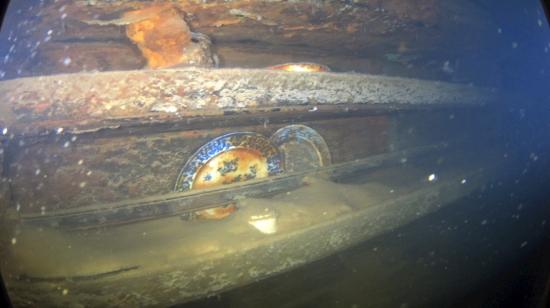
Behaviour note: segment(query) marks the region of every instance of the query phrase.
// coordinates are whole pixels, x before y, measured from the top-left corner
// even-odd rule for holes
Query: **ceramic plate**
[[[317,168],[330,165],[331,161],[331,157],[329,149],[324,139],[313,129],[304,125],[289,125],[278,130],[271,138],[272,143],[280,149],[284,155],[285,171],[304,171],[310,169]]]
[[[330,69],[326,66],[321,64],[304,62],[299,62],[301,63],[287,63],[268,67],[268,69],[276,70],[280,70],[292,72],[330,72]]]
[[[201,147],[186,163],[182,169],[176,182],[175,191],[186,191],[192,189],[198,189],[244,181],[257,178],[261,178],[277,174],[283,171],[283,165],[282,156],[278,149],[270,140],[259,134],[250,132],[238,132],[217,137]]]

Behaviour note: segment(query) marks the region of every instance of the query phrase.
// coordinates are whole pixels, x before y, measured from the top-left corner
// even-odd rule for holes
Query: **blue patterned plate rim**
[[[209,161],[220,154],[230,150],[241,148],[258,150],[266,159],[268,172],[269,176],[278,174],[284,171],[282,156],[278,148],[267,138],[259,133],[251,132],[233,132],[215,138],[200,147],[187,161],[181,170],[175,183],[174,191],[179,192],[191,190],[195,180],[195,176],[204,165]]]
[[[304,142],[310,146],[316,153],[319,160],[320,166],[326,166],[331,164],[331,156],[329,148],[325,140],[317,131],[310,127],[302,124],[292,124],[278,129],[270,138],[274,145],[279,148],[286,143],[293,141],[297,141]]]

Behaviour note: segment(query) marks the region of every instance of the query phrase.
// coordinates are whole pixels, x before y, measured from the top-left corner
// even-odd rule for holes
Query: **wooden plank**
[[[0,46],[0,53],[7,52],[13,43],[16,55],[9,58],[5,72],[10,79],[22,76],[72,72],[85,69],[113,70],[128,63],[135,63],[134,69],[140,69],[143,56],[133,53],[126,53],[121,49],[102,62],[94,60],[112,49],[108,43],[116,42],[132,46],[125,34],[125,24],[105,22],[119,18],[129,11],[169,2],[178,8],[193,31],[204,33],[211,37],[224,66],[265,67],[276,63],[276,57],[266,54],[265,50],[272,50],[286,58],[291,58],[302,61],[324,61],[328,55],[336,60],[330,62],[337,71],[350,69],[361,72],[393,74],[403,76],[410,74],[423,78],[448,80],[453,79],[475,81],[486,78],[497,79],[495,63],[491,61],[477,61],[478,66],[466,63],[463,55],[473,50],[497,50],[501,40],[494,30],[499,26],[491,17],[488,11],[469,2],[458,5],[451,1],[417,0],[411,3],[393,0],[339,2],[283,1],[213,1],[203,2],[192,0],[164,1],[63,1],[41,3],[34,6],[14,5],[6,17],[5,30],[0,35],[0,39],[13,31],[18,39]],[[66,66],[62,61],[65,57],[80,58],[78,51],[91,43],[96,45],[98,53],[83,61],[72,61]],[[61,44],[71,45],[68,51],[43,52]],[[441,69],[446,61],[455,72],[451,75]],[[104,25],[85,23],[90,20],[102,20]],[[96,63],[98,67],[82,67],[82,63]],[[353,66],[348,62],[363,61],[367,64]],[[227,47],[246,51],[237,55]],[[485,56],[491,56],[492,52],[485,52]],[[36,42],[41,42],[40,46],[33,46]]]
[[[218,115],[234,111],[251,111],[261,109],[304,107],[314,111],[323,106],[346,105],[366,105],[381,109],[406,107],[404,108],[449,105],[465,106],[490,104],[495,101],[496,95],[491,89],[441,82],[361,74],[337,73],[310,73],[277,71],[262,69],[174,69],[168,70],[68,74],[35,78],[24,78],[0,82],[0,109],[4,111],[0,116],[0,127],[23,126],[32,134],[32,127],[53,125],[78,126],[100,129],[106,120],[110,120],[112,126],[118,122],[124,123],[128,119],[140,119],[144,122],[185,118],[193,116]]]
[[[62,210],[39,214],[24,214],[20,217],[23,222],[46,226],[61,227],[72,229],[98,228],[114,224],[128,223],[137,221],[181,214],[190,211],[223,205],[245,197],[263,197],[272,194],[295,189],[304,184],[304,178],[309,176],[333,178],[335,180],[346,178],[349,174],[384,165],[395,163],[400,159],[405,156],[411,159],[418,155],[424,155],[429,152],[439,149],[441,145],[431,145],[392,153],[382,154],[346,163],[328,166],[320,169],[303,172],[299,172],[272,177],[264,179],[226,185],[217,188],[169,194],[164,196],[157,196],[108,204],[95,205],[66,210]]]
[[[180,169],[196,150],[214,138],[228,133],[240,131],[253,131],[269,137],[277,130],[289,124],[300,123],[315,129],[324,138],[332,153],[332,163],[339,163],[367,157],[388,151],[387,131],[391,129],[385,116],[373,116],[301,121],[302,113],[287,119],[281,117],[274,123],[268,118],[247,117],[244,127],[237,116],[231,116],[233,122],[220,119],[210,122],[202,120],[198,123],[203,129],[190,130],[186,122],[154,124],[78,134],[61,132],[37,137],[20,137],[10,141],[6,173],[12,184],[13,192],[12,205],[20,204],[20,211],[25,213],[57,210],[164,194],[171,193]],[[341,150],[354,148],[353,151]],[[190,121],[189,126],[195,125]]]
[[[193,115],[177,117],[164,115],[152,114],[148,117],[111,117],[95,121],[54,120],[34,123],[30,126],[24,122],[20,123],[16,122],[9,128],[15,142],[23,138],[26,144],[46,142],[51,138],[61,135],[74,135],[80,138],[96,138],[151,134],[167,132],[199,130],[214,128],[226,128],[243,126],[264,125],[272,125],[322,120],[353,118],[382,115],[391,115],[397,112],[402,114],[435,110],[456,110],[457,104],[418,105],[388,104],[379,105],[361,104],[340,104],[338,105],[300,106],[270,107],[249,109],[216,111],[206,110],[200,115]],[[483,112],[484,106],[471,104],[459,107],[464,110],[476,110]],[[62,133],[57,132],[60,128],[64,129]]]

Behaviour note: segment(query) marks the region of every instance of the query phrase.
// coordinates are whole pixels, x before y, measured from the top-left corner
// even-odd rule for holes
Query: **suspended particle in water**
[[[62,294],[62,295],[66,296],[68,293],[68,289],[63,289]]]
[[[72,61],[70,57],[67,57],[63,60],[63,64],[66,66],[70,65]]]
[[[84,161],[81,159],[80,159],[77,164],[80,165],[82,165]]]
[[[41,215],[45,215],[46,211],[46,207],[45,206],[41,206],[40,211],[41,209]]]
[[[79,185],[80,188],[84,188],[87,184],[86,182],[81,182]]]
[[[64,148],[68,148],[70,145],[70,141],[66,141],[63,146]]]
[[[14,236],[11,240],[11,244],[14,245],[17,243],[17,240]]]
[[[63,132],[64,128],[62,127],[58,127],[60,128],[57,128],[56,132],[57,134],[61,134]]]
[[[482,222],[481,220],[481,225],[486,225],[487,224],[487,220],[485,218]]]
[[[41,169],[36,169],[35,171],[35,175],[39,175],[41,173]]]
[[[514,49],[518,47],[518,43],[517,42],[513,42],[512,44],[512,48],[514,48]]]
[[[433,173],[428,176],[428,181],[431,182],[436,181],[437,179],[437,177],[435,173]]]
[[[3,128],[2,133],[4,135],[6,135],[8,132],[8,128]]]
[[[454,73],[454,70],[451,65],[450,60],[449,62],[448,60],[444,62],[442,67],[442,71],[446,73],[450,74]]]
[[[524,248],[528,243],[529,242],[525,241],[521,243],[520,248]]]
[[[521,203],[517,206],[517,210],[520,211],[522,210],[523,206],[523,204]]]
[[[466,179],[462,179],[461,182],[461,184],[466,184],[467,180]]]
[[[498,28],[497,31],[498,34],[502,34],[502,29],[500,28]]]

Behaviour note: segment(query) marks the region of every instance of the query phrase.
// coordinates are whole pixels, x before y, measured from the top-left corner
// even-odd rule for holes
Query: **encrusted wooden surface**
[[[413,148],[403,151],[397,151],[371,156],[367,158],[329,166],[321,169],[314,169],[271,177],[268,182],[264,179],[258,179],[241,183],[235,183],[207,190],[195,191],[189,191],[182,193],[169,193],[165,195],[126,200],[115,203],[97,204],[66,210],[60,210],[52,212],[45,212],[21,216],[23,223],[39,226],[78,230],[104,228],[104,227],[189,213],[201,209],[210,208],[216,205],[234,204],[244,198],[261,198],[284,192],[290,192],[310,184],[308,179],[315,178],[329,178],[334,182],[347,181],[355,174],[376,168],[394,165],[405,156],[411,160],[445,148],[442,144],[429,146]]]
[[[170,192],[179,170],[195,150],[213,138],[233,131],[256,131],[268,137],[277,129],[289,123],[304,123],[316,129],[326,140],[335,163],[349,161],[397,149],[406,132],[398,135],[392,132],[399,127],[399,121],[390,122],[387,115],[366,115],[362,118],[353,108],[369,108],[385,112],[403,110],[443,110],[452,106],[464,109],[494,104],[496,94],[489,89],[448,83],[393,77],[339,73],[299,73],[258,69],[188,69],[84,73],[14,79],[0,82],[0,123],[5,141],[6,160],[4,174],[11,182],[12,199],[22,212],[35,213],[142,197]],[[451,126],[447,129],[439,129],[439,137],[414,138],[420,144],[451,140],[454,133],[465,129]],[[448,114],[438,114],[429,117],[448,119]],[[289,108],[302,108],[296,112],[281,112]],[[338,112],[323,109],[328,107],[339,107]],[[260,110],[271,111],[272,115],[261,114]],[[232,112],[241,113],[235,116],[227,116]],[[126,123],[137,121],[133,126]]]
[[[498,123],[484,121],[491,109],[474,108],[468,109],[413,112],[402,114],[388,114],[353,117],[349,115],[332,119],[304,120],[296,113],[293,118],[268,121],[262,118],[254,125],[245,125],[237,118],[221,127],[209,126],[199,129],[188,129],[184,128],[163,130],[154,126],[143,129],[129,128],[125,130],[82,134],[61,133],[46,136],[41,139],[19,138],[12,140],[8,149],[9,159],[6,163],[5,179],[11,183],[12,207],[18,204],[21,213],[47,214],[59,210],[166,194],[172,192],[179,171],[188,159],[199,147],[218,136],[235,131],[255,131],[268,137],[291,121],[304,124],[316,130],[325,140],[331,153],[333,163],[343,163],[391,151],[405,150],[410,147],[440,143],[453,144],[461,141],[470,141],[468,136],[479,135],[479,131],[490,132]],[[447,123],[434,130],[433,123]],[[464,121],[472,121],[471,125],[463,126]]]
[[[402,105],[480,105],[490,103],[495,99],[491,90],[464,85],[404,78],[356,74],[334,73],[307,73],[276,71],[260,69],[193,69],[154,70],[73,74],[16,79],[0,82],[0,107],[3,111],[0,117],[0,125],[9,126],[16,124],[28,126],[29,122],[53,122],[63,126],[63,121],[82,124],[106,119],[168,116],[174,118],[193,115],[222,114],[228,110],[253,110],[259,108],[277,108],[293,106],[311,106],[313,112],[317,106],[332,105],[374,105],[382,109]]]
[[[261,124],[256,126],[226,127],[224,128],[142,134],[98,138],[93,134],[81,136],[60,134],[39,142],[26,144],[24,139],[20,142],[13,142],[7,176],[11,181],[14,202],[20,204],[20,211],[27,213],[51,212],[59,209],[111,202],[169,193],[173,190],[174,184],[180,170],[191,155],[201,146],[217,136],[236,131],[256,131],[268,137],[285,124],[270,124],[265,127]],[[341,120],[308,122],[304,123],[317,130],[325,139],[332,152],[333,163],[340,163],[388,151],[388,138],[391,128],[386,116],[373,116],[366,118],[347,119],[344,124]]]
[[[350,1],[251,1],[247,0],[217,1],[180,0],[174,1],[143,1],[61,0],[57,1],[43,1],[29,5],[22,1],[14,2],[6,16],[5,30],[0,35],[0,54],[8,56],[0,65],[0,79],[94,70],[141,69],[145,64],[145,59],[126,35],[124,23],[109,23],[105,21],[118,19],[131,11],[168,3],[178,8],[192,31],[203,33],[212,38],[214,51],[219,55],[222,67],[264,67],[290,61],[312,61],[327,64],[337,71],[352,71],[443,80],[455,80],[494,85],[499,79],[497,63],[490,61],[492,52],[504,46],[496,30],[499,26],[487,8],[478,1],[426,0],[402,1],[398,0]],[[104,23],[89,23],[90,19]],[[476,49],[476,57],[469,54]],[[112,44],[119,46],[116,51]]]
[[[323,207],[319,204],[304,203],[288,204],[274,200],[251,200],[233,219],[213,224],[192,224],[173,218],[93,232],[69,233],[46,230],[23,229],[18,236],[20,243],[10,249],[14,257],[5,260],[7,285],[17,303],[47,303],[53,306],[68,306],[78,304],[95,306],[101,303],[108,306],[166,306],[210,295],[287,271],[334,253],[440,209],[494,178],[498,160],[492,160],[490,164],[474,165],[461,164],[445,170],[446,177],[435,183],[419,180],[418,176],[425,176],[431,169],[395,169],[389,178],[383,173],[370,177],[372,182],[359,187],[360,192],[335,183],[329,190],[336,194],[341,189],[348,189],[347,198]],[[247,208],[257,206],[261,209],[275,203],[280,213],[280,232],[273,235],[261,234],[246,224]],[[468,178],[468,185],[459,184],[462,178]],[[389,179],[398,174],[401,178],[396,182]],[[36,253],[25,252],[34,245]],[[47,248],[36,250],[36,243]],[[38,257],[42,262],[34,262]]]

